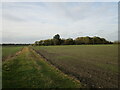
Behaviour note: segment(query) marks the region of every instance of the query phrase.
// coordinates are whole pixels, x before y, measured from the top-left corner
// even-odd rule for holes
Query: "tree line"
[[[0,46],[27,46],[32,44],[20,44],[8,43],[7,44],[3,43],[4,44],[0,44]]]
[[[66,39],[61,39],[59,34],[55,34],[57,35],[53,36],[53,39],[49,39],[45,40],[35,41],[36,42],[32,45],[37,45],[38,46],[42,45],[46,46],[51,45],[78,45],[87,44],[85,45],[94,44],[92,45],[97,44],[113,44],[113,42],[109,41],[108,42],[105,38],[95,37],[97,36],[93,37],[87,37],[89,36],[85,37],[78,37],[75,39],[70,38]]]

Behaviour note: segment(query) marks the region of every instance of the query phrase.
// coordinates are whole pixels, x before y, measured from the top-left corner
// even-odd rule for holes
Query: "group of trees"
[[[120,43],[119,39],[118,41],[114,41],[114,44],[120,44]]]
[[[53,38],[53,39],[42,40],[38,41],[35,42],[34,45],[39,45],[37,46],[42,45],[46,46],[51,45],[75,45],[88,44],[112,44],[112,42],[106,40],[106,39],[98,37],[94,36],[96,37],[87,37],[89,36],[85,37],[78,37],[75,39],[70,38],[66,39],[61,39],[59,34],[56,34]]]

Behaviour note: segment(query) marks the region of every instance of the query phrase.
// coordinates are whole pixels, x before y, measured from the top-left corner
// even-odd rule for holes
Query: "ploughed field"
[[[118,86],[118,46],[116,45],[66,45],[62,46],[36,46],[32,47],[34,50],[47,60],[52,64],[58,68],[65,73],[69,75],[73,76],[79,80],[81,82],[87,87],[107,88],[117,88]]]
[[[4,47],[3,45],[2,53],[3,51],[3,55],[2,56],[4,60],[3,59],[2,66],[2,88],[79,88],[83,87],[81,83],[77,80],[76,79],[65,74],[53,66],[43,58],[39,55],[30,47],[20,47],[14,46]]]

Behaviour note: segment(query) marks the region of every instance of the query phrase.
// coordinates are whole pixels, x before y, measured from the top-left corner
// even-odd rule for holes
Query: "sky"
[[[85,36],[92,36],[90,37],[97,36],[102,37],[108,40],[113,41],[117,40],[118,38],[118,3],[116,2],[67,2],[3,2],[1,7],[0,5],[0,8],[2,8],[2,23],[2,34],[2,43],[34,43],[35,41],[47,39],[52,38],[56,34],[60,34],[61,38],[73,38]]]

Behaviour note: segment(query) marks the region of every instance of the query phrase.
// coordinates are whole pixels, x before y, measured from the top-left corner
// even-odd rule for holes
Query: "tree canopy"
[[[66,39],[61,39],[59,34],[57,34],[53,36],[53,39],[42,40],[38,41],[35,42],[34,45],[38,45],[38,46],[42,45],[46,46],[51,45],[78,45],[87,44],[85,45],[94,44],[113,44],[113,42],[108,41],[104,38],[96,37],[97,36],[93,37],[88,37],[90,36],[82,37],[78,37],[75,39],[70,38]]]

